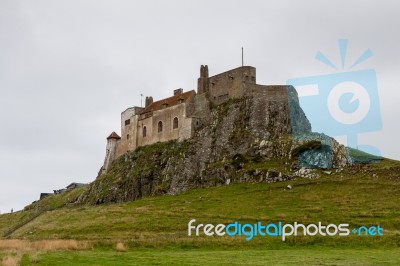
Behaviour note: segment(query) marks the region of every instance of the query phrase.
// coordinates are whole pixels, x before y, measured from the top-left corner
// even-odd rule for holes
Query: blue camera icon
[[[299,95],[300,104],[302,108],[312,125],[314,132],[322,132],[333,137],[346,137],[347,146],[360,149],[375,155],[380,155],[380,151],[374,147],[369,145],[358,145],[358,134],[378,131],[382,129],[382,124],[376,74],[375,70],[370,69],[355,71],[344,71],[345,68],[348,39],[338,39],[342,66],[344,72],[288,79],[287,84],[295,87]],[[321,62],[337,71],[338,67],[334,64],[322,53],[318,51],[315,58]],[[372,56],[372,51],[368,48],[349,68],[351,69]]]
[[[287,80],[287,85],[293,85],[298,91],[301,105],[308,118],[313,126],[313,131],[322,132],[332,136],[353,135],[381,130],[382,126],[379,104],[378,90],[375,71],[371,69],[365,70],[297,78]]]

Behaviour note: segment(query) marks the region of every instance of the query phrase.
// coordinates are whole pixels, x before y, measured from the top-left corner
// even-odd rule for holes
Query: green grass
[[[382,158],[382,157],[369,154],[360,150],[349,147],[348,146],[349,153],[350,155],[353,159],[355,163],[364,163],[377,162],[381,160]]]
[[[13,232],[25,225],[29,223],[44,213],[53,210],[65,207],[69,205],[71,206],[70,202],[74,202],[77,197],[87,188],[84,186],[79,188],[67,191],[61,194],[49,196],[39,201],[34,202],[31,204],[25,207],[23,212],[18,212],[13,215],[5,215],[4,219],[0,219],[0,231],[1,235],[5,237],[9,237]]]
[[[72,197],[66,194],[47,198],[47,205],[64,207],[47,211],[12,232],[9,237],[34,240],[47,239],[73,239],[89,241],[95,246],[92,250],[74,251],[56,251],[42,252],[37,255],[38,265],[65,265],[69,261],[74,261],[74,265],[173,265],[178,261],[185,265],[294,265],[380,265],[400,265],[400,209],[398,203],[400,192],[400,162],[385,159],[381,162],[367,165],[356,165],[337,173],[328,174],[321,170],[319,179],[299,179],[275,183],[247,183],[192,190],[173,196],[154,196],[128,203],[96,206],[87,205],[77,206],[65,206],[65,201]],[[277,237],[255,237],[250,241],[246,241],[244,237],[217,237],[197,236],[187,237],[187,224],[191,218],[197,219],[196,223],[230,223],[236,221],[244,223],[261,221],[265,223],[274,222],[292,223],[296,221],[305,224],[322,222],[323,224],[336,223],[350,223],[351,227],[365,225],[379,225],[384,228],[384,236],[365,236],[327,237],[315,236],[289,237],[285,242]],[[33,207],[26,211],[0,216],[0,231],[6,231],[34,211]],[[129,247],[127,252],[115,252],[114,247],[119,240]],[[31,254],[27,251],[22,259],[23,265],[29,265]],[[287,189],[288,184],[292,185],[294,189]]]
[[[52,195],[45,198],[41,200],[35,202],[25,207],[25,210],[52,210],[64,207],[73,205],[72,202],[74,202],[79,195],[87,188],[86,184],[85,186],[79,187],[72,190],[67,190],[66,192],[56,195]]]
[[[383,243],[394,246],[399,243],[400,222],[400,209],[398,205],[398,197],[400,193],[399,178],[384,175],[392,168],[398,166],[398,162],[386,161],[379,164],[368,165],[360,170],[356,166],[343,172],[330,175],[320,172],[322,177],[314,180],[300,179],[275,183],[253,183],[237,184],[206,189],[196,189],[174,196],[165,196],[151,197],[123,204],[92,206],[87,205],[61,208],[46,212],[10,234],[12,238],[41,239],[66,239],[114,241],[116,239],[128,242],[136,247],[214,247],[229,246],[278,247],[291,244],[290,238],[284,245],[282,241],[259,237],[249,242],[241,238],[237,239],[208,237],[188,238],[186,230],[188,221],[193,218],[202,223],[229,223],[237,220],[243,222],[276,222],[280,221],[290,223],[295,221],[307,224],[320,221],[326,224],[347,222],[354,226],[380,224],[385,230],[385,236],[372,239],[368,241],[359,238],[349,237],[337,239],[329,238],[296,238],[298,244],[305,245],[324,244],[332,246],[344,244],[379,245]],[[13,215],[0,216],[0,224],[3,228],[15,218],[15,224],[21,219],[21,212]],[[291,191],[286,188],[289,183],[294,187]]]
[[[112,266],[117,265],[121,266],[126,265],[361,265],[400,265],[400,253],[396,250],[373,250],[359,249],[355,250],[341,249],[322,250],[314,249],[291,249],[289,250],[237,250],[233,251],[191,250],[165,250],[149,251],[151,250],[123,252],[101,251],[54,252],[42,254],[38,256],[36,265],[71,265],[72,261],[74,265],[93,265]],[[24,256],[21,265],[30,265],[28,256]],[[390,252],[392,255],[388,256]]]

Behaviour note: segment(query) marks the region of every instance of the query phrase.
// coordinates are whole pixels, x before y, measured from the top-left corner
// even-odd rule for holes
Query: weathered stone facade
[[[116,155],[117,155],[116,152],[118,148],[118,144],[120,144],[120,140],[121,138],[114,132],[112,132],[107,138],[106,154],[102,169],[103,172],[107,171],[110,167],[112,162],[117,158]]]
[[[290,134],[292,129],[286,130],[293,112],[290,108],[290,101],[295,101],[298,106],[297,94],[293,86],[279,85],[268,86],[256,84],[256,68],[249,66],[244,66],[219,74],[209,77],[208,66],[201,66],[198,81],[197,93],[193,90],[185,92],[181,89],[177,89],[171,97],[154,102],[152,97],[146,97],[145,107],[131,107],[121,113],[121,137],[108,139],[106,158],[101,173],[107,172],[111,163],[118,157],[129,151],[133,151],[138,147],[171,140],[184,140],[194,136],[198,128],[213,122],[209,120],[211,107],[225,103],[229,100],[246,97],[256,99],[263,103],[256,118],[251,120],[255,123],[260,123],[260,129],[270,124],[262,119],[272,119],[264,113],[269,111],[268,106],[281,112],[275,115],[285,117],[281,119],[277,119],[272,126],[277,127],[286,127],[281,133]],[[259,135],[268,134],[268,127]],[[303,130],[310,131],[309,122]],[[278,129],[272,132],[280,132]],[[274,106],[279,106],[277,110]]]

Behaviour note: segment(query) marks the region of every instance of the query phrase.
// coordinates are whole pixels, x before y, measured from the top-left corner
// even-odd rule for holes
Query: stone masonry
[[[183,92],[183,89],[176,89],[171,97],[154,102],[152,96],[146,97],[144,108],[140,107],[132,107],[125,110],[121,115],[121,137],[114,132],[107,138],[107,147],[105,160],[100,173],[106,173],[114,160],[128,151],[132,151],[141,146],[172,140],[183,140],[193,137],[198,128],[210,122],[208,118],[212,106],[220,105],[229,100],[246,97],[264,99],[270,104],[283,104],[281,112],[289,114],[285,117],[290,117],[290,100],[298,101],[297,93],[292,86],[276,85],[269,86],[256,84],[256,68],[249,66],[243,66],[209,77],[208,66],[203,64],[200,69],[200,75],[198,82],[197,94],[194,90]],[[286,124],[291,121],[280,121]],[[311,130],[308,124],[306,130]],[[261,120],[260,116],[260,123],[265,123]]]

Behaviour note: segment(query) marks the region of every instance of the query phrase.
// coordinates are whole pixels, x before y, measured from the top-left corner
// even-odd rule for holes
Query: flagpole
[[[243,46],[242,49],[242,66],[244,66],[243,52]]]

